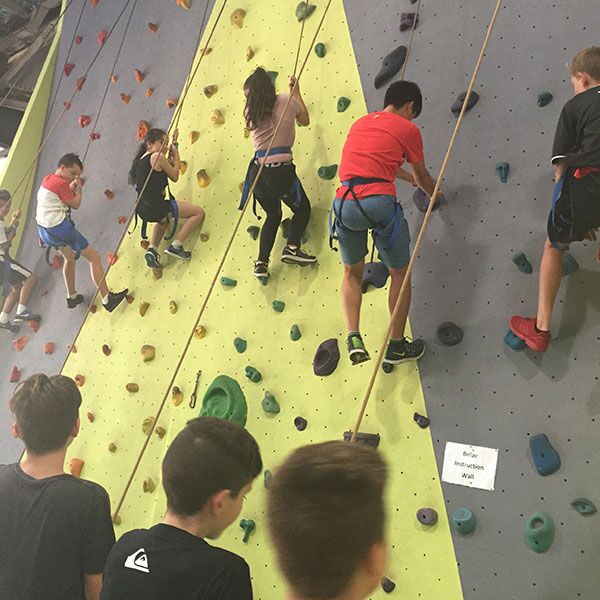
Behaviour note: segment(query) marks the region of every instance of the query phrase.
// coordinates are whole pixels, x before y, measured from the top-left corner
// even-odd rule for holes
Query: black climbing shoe
[[[144,256],[148,267],[151,268],[161,268],[160,259],[160,254],[153,248],[148,248]]]
[[[108,302],[105,304],[103,303],[104,308],[109,312],[111,312],[125,299],[127,295],[129,290],[127,288],[119,292],[113,293],[115,292],[109,292],[108,298]]]
[[[386,351],[383,363],[393,365],[399,364],[410,361],[417,360],[422,357],[425,351],[425,344],[423,340],[419,339],[413,341],[406,338],[401,339],[403,340],[395,341],[389,341]]]
[[[282,252],[281,261],[287,264],[295,264],[303,266],[306,265],[313,264],[316,262],[317,258],[304,252],[300,247],[292,248],[286,244]]]
[[[26,311],[17,314],[13,317],[15,322],[24,322],[33,321],[39,323],[41,320],[41,316],[37,314],[32,313],[28,311]]]
[[[268,262],[259,261],[255,261],[254,266],[254,275],[259,279],[267,279],[269,276],[268,266]]]
[[[3,329],[8,331],[11,333],[17,333],[19,326],[10,322],[10,321],[5,322],[7,323],[0,323],[0,329]]]
[[[364,343],[360,334],[350,334],[347,339],[347,347],[350,359],[353,365],[359,364],[370,359],[370,357],[364,345]]]
[[[82,294],[78,294],[73,298],[68,297],[67,300],[67,304],[69,309],[73,309],[74,308],[83,302],[84,298]]]

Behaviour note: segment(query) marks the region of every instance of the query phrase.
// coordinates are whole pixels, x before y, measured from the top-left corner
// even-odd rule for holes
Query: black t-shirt
[[[0,600],[81,600],[84,596],[84,574],[102,574],[106,559],[115,541],[108,495],[100,485],[65,474],[37,480],[24,473],[18,464],[0,465]]]
[[[584,167],[600,167],[600,86],[596,86],[576,95],[564,105],[557,127],[554,142],[552,156],[552,163],[554,164],[562,158],[568,166],[577,168]]]
[[[148,529],[133,530],[122,536],[112,550],[106,564],[101,600],[252,600],[252,590],[248,565],[242,558],[226,550],[209,545],[206,541],[178,528],[162,523]]]
[[[135,188],[138,194],[144,189],[142,200],[149,204],[162,201],[165,196],[165,189],[168,183],[168,178],[165,172],[152,169],[151,160],[152,154],[148,154],[139,160],[136,170]],[[148,176],[151,172],[151,174],[148,180]],[[146,180],[149,182],[146,184]]]

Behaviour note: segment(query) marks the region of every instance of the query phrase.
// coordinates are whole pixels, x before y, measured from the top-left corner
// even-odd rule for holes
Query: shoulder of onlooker
[[[94,501],[98,502],[105,501],[109,502],[109,496],[106,490],[99,484],[85,479],[81,479],[74,477],[69,477],[64,480],[71,486],[80,493],[81,496],[87,498],[90,502]]]

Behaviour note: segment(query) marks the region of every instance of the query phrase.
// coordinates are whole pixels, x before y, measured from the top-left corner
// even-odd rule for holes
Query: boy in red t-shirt
[[[411,121],[421,113],[422,97],[419,87],[414,83],[406,81],[392,83],[386,92],[383,111],[366,114],[352,125],[343,149],[339,172],[342,185],[338,188],[334,202],[335,226],[344,265],[344,274],[341,293],[348,331],[347,345],[352,364],[358,364],[370,358],[359,332],[364,257],[368,254],[368,231],[373,230],[374,242],[381,260],[389,269],[391,280],[389,295],[389,310],[393,311],[405,276],[410,256],[410,234],[401,206],[396,198],[395,179],[399,178],[419,187],[431,197],[435,184],[425,165],[420,131]],[[411,297],[410,284],[394,323],[383,364],[393,365],[420,358],[426,349],[421,339],[410,341],[404,335]],[[401,168],[405,161],[411,164],[412,174]]]

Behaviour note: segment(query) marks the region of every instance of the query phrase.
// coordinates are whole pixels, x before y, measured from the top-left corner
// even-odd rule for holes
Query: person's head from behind
[[[66,180],[70,183],[79,177],[83,171],[83,165],[78,155],[73,153],[67,153],[60,158],[58,162],[56,174]]]
[[[422,106],[423,102],[421,90],[416,83],[402,80],[392,83],[386,91],[383,108],[387,111],[397,114],[411,120],[418,117],[422,110]]]
[[[600,46],[586,48],[579,52],[572,61],[570,69],[571,73],[571,81],[576,95],[590,88],[600,85]]]
[[[262,122],[271,118],[277,97],[275,87],[270,77],[263,68],[259,67],[246,79],[244,86],[244,92],[246,96],[246,103],[244,111],[244,115],[247,127],[251,129],[261,125]]]
[[[18,437],[23,441],[29,455],[44,455],[66,448],[77,435],[79,430],[79,410],[82,399],[78,387],[71,378],[61,375],[48,376],[40,373],[31,376],[19,385],[10,401],[10,407],[15,419],[12,428],[13,436]]]
[[[0,189],[0,220],[2,220],[9,214],[11,206],[11,195],[9,191],[4,189]]]
[[[296,597],[305,600],[328,600],[344,597],[365,598],[377,587],[383,574],[387,560],[387,548],[385,537],[384,489],[387,481],[387,467],[380,455],[372,448],[357,443],[337,442],[326,442],[300,448],[293,452],[277,470],[270,484],[267,503],[268,526],[283,574]]]
[[[166,453],[162,467],[162,478],[167,500],[167,507],[170,514],[185,519],[197,519],[209,531],[206,537],[216,539],[240,514],[246,494],[250,492],[254,480],[262,470],[262,462],[258,445],[254,439],[243,427],[226,420],[210,417],[199,417],[188,422],[185,428],[176,436]]]

